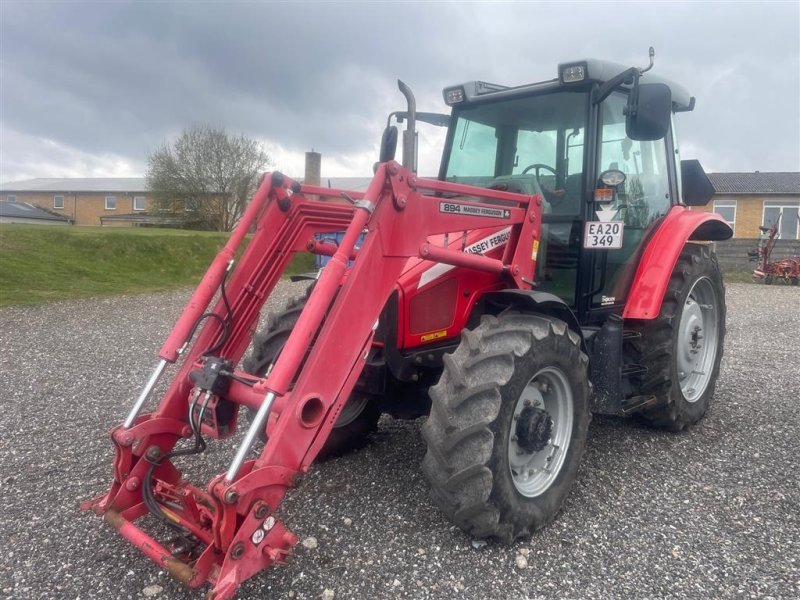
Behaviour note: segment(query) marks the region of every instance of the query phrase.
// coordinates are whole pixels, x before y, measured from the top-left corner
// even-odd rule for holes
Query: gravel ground
[[[425,451],[419,433],[420,423],[383,418],[371,444],[360,452],[317,466],[284,503],[285,520],[301,538],[315,537],[316,548],[299,545],[290,565],[263,573],[241,587],[239,598],[330,598],[373,598],[512,599],[535,598],[800,598],[800,484],[798,479],[800,378],[796,345],[800,328],[800,288],[732,284],[728,286],[728,337],[716,398],[706,418],[690,432],[670,434],[650,430],[629,419],[595,418],[577,483],[556,523],[527,541],[508,548],[493,543],[477,549],[430,504],[419,464]],[[0,596],[7,598],[201,598],[201,593],[185,591],[94,516],[78,510],[78,502],[102,493],[109,482],[111,450],[106,431],[121,420],[155,363],[154,355],[188,296],[185,292],[0,309],[0,380],[3,393],[0,417],[0,557]],[[188,467],[205,475],[225,469],[234,450],[229,444],[211,445],[208,453]],[[276,292],[282,304],[293,291],[284,283]]]

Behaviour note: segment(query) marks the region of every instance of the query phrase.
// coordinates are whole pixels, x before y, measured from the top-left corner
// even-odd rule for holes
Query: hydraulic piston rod
[[[146,384],[124,422],[122,426],[126,429],[130,428],[133,424],[143,406],[166,367],[168,363],[164,358],[159,363]]]

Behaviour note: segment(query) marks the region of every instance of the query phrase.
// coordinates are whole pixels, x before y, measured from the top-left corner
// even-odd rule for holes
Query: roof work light
[[[562,66],[559,75],[562,83],[573,83],[582,81],[586,79],[587,70],[585,62],[578,64],[569,64]]]
[[[451,106],[458,103],[463,102],[465,98],[465,94],[464,90],[462,86],[457,86],[459,87],[449,88],[444,90],[444,99],[446,104]]]

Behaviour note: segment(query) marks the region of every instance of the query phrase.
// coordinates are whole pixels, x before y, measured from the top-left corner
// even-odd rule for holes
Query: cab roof
[[[464,103],[491,98],[496,99],[501,97],[522,95],[530,92],[545,91],[558,88],[565,89],[584,86],[588,83],[604,83],[631,67],[617,63],[596,59],[583,59],[558,64],[558,71],[559,77],[551,80],[512,87],[489,83],[481,81],[472,81],[460,85],[447,87],[443,92],[446,104],[454,105],[447,100],[447,92],[459,88],[464,90]],[[649,71],[640,76],[640,83],[662,83],[668,86],[671,91],[673,108],[674,112],[691,111],[694,107],[694,99],[686,88],[672,81],[654,74]],[[563,70],[568,67],[584,66],[585,70],[585,77],[580,81],[569,83],[563,82],[560,77]],[[630,84],[624,84],[619,87],[630,88]]]

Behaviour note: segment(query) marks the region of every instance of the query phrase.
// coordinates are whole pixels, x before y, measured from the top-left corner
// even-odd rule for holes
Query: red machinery
[[[716,383],[725,329],[724,291],[715,257],[701,240],[727,239],[732,233],[718,215],[694,212],[677,202],[680,177],[685,204],[704,204],[714,192],[696,160],[675,164],[670,131],[670,113],[691,110],[695,101],[680,87],[630,69],[593,60],[559,66],[559,80],[512,89],[478,82],[444,90],[453,115],[441,119],[417,111],[409,89],[401,85],[407,100],[403,167],[393,161],[398,131],[387,126],[375,175],[365,194],[301,185],[278,173],[267,174],[230,239],[216,257],[160,351],[160,362],[122,425],[110,432],[115,451],[111,489],[82,507],[95,511],[146,555],[190,587],[211,584],[211,599],[231,598],[241,582],[273,564],[286,562],[297,539],[276,514],[286,490],[299,484],[314,459],[337,438],[348,441],[367,432],[381,411],[410,417],[431,411],[422,433],[429,449],[422,466],[443,514],[474,536],[512,540],[529,534],[555,518],[575,478],[585,443],[590,411],[624,415],[634,413],[655,426],[678,430],[702,418]],[[241,362],[256,329],[260,310],[294,253],[306,251],[331,256],[306,298],[299,298],[256,339],[250,361]],[[251,422],[226,471],[200,487],[183,478],[175,463],[205,449],[204,436],[227,438],[235,433],[240,405],[251,411]],[[450,125],[440,180],[418,178],[414,172],[415,120]],[[153,412],[141,412],[167,365],[179,361],[180,368]],[[177,532],[172,542],[158,542],[142,528],[140,518],[150,513]],[[317,239],[318,232],[346,231],[338,246]],[[553,144],[534,143],[524,157],[524,143],[542,134]],[[236,254],[248,231],[255,232],[239,259]],[[267,439],[257,457],[248,454],[259,438]],[[333,193],[350,201],[349,205],[325,201]],[[360,250],[354,245],[366,230]]]
[[[769,227],[760,227],[761,234],[757,248],[747,253],[750,259],[758,263],[752,274],[754,278],[763,280],[765,284],[770,285],[777,279],[796,286],[800,280],[800,257],[785,258],[772,262],[771,256],[780,228],[780,218]]]

